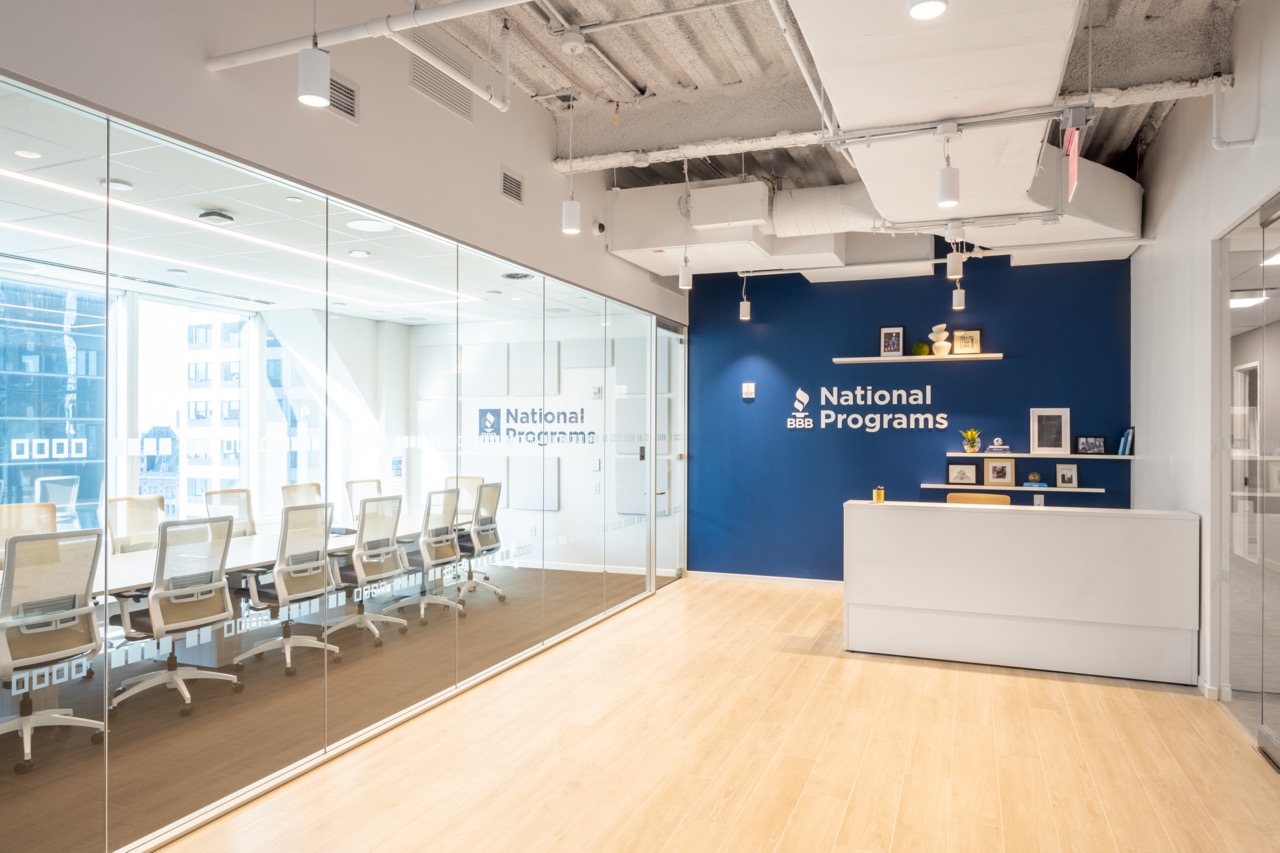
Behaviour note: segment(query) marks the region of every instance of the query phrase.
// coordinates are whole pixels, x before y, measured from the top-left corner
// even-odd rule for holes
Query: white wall
[[[312,4],[303,0],[221,0],[211,3],[134,0],[118,3],[66,0],[58,3],[6,3],[0,35],[0,72],[28,80],[89,104],[354,201],[543,272],[681,322],[687,322],[687,299],[650,283],[648,273],[606,253],[602,239],[560,234],[560,202],[567,197],[567,180],[554,172],[555,128],[551,115],[514,86],[512,107],[505,115],[476,100],[470,124],[409,87],[410,54],[385,39],[372,39],[332,48],[333,73],[359,86],[360,125],[330,111],[303,107],[296,100],[297,61],[287,58],[212,74],[204,65],[208,57],[306,34],[311,24]],[[319,28],[350,25],[378,15],[406,12],[405,0],[371,0],[357,4],[319,4]],[[605,216],[606,173],[579,175],[574,184],[586,224]],[[501,166],[524,178],[524,206],[499,196]],[[486,76],[478,59],[472,62],[478,76]]]
[[[1157,242],[1139,249],[1132,266],[1132,410],[1137,436],[1133,476],[1133,507],[1190,510],[1202,516],[1201,687],[1214,696],[1220,681],[1221,598],[1225,527],[1220,516],[1229,438],[1225,431],[1229,334],[1214,279],[1216,264],[1213,242],[1280,189],[1280,5],[1271,0],[1244,0],[1234,25],[1236,89],[1226,95],[1224,135],[1228,140],[1258,135],[1253,148],[1218,152],[1211,147],[1211,104],[1208,98],[1190,99],[1177,104],[1149,153],[1141,180],[1146,188],[1145,234]]]

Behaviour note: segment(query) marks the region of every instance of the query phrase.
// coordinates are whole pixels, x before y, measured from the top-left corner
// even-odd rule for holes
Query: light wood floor
[[[1280,850],[1280,781],[1224,710],[1189,688],[845,653],[841,647],[841,597],[838,589],[687,579],[594,628],[165,848],[172,851],[483,851],[935,851]]]

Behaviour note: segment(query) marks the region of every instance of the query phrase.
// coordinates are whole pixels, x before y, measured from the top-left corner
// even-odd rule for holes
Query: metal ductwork
[[[862,181],[850,184],[795,190],[779,190],[774,194],[772,223],[775,235],[784,238],[820,235],[849,232],[870,232],[875,228],[876,212],[866,188]]]

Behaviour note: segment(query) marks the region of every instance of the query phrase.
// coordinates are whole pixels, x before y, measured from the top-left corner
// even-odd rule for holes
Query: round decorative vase
[[[977,444],[970,444],[966,443],[964,446],[965,453],[978,453],[981,447]]]
[[[933,354],[939,356],[945,356],[950,353],[952,346],[951,342],[943,340],[934,343],[932,348],[933,350]]]

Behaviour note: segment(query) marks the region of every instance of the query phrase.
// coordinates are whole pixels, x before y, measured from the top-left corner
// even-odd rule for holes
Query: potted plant
[[[975,429],[960,430],[963,440],[963,444],[965,452],[970,453],[977,453],[980,449],[980,440],[979,442],[980,431]]]

